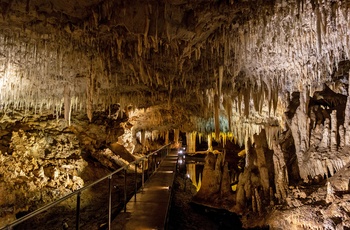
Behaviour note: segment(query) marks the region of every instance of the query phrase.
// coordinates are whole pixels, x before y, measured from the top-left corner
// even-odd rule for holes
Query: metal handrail
[[[161,150],[171,145],[171,143],[168,144],[163,146],[155,151],[132,162],[101,178],[97,180],[92,183],[85,186],[69,194],[38,209],[16,220],[2,228],[1,229],[1,230],[5,230],[5,229],[9,230],[13,228],[15,226],[35,216],[68,199],[76,195],[77,197],[77,208],[78,210],[80,202],[80,194],[85,190],[99,183],[104,180],[108,179],[112,179],[113,175],[114,175],[124,170],[126,171],[129,166],[134,164],[135,166],[135,173],[136,171],[136,164],[140,163],[142,160],[142,162],[147,159],[151,156],[156,154]],[[111,217],[110,219],[111,212],[111,206],[109,203],[109,230],[110,228]],[[75,229],[79,229],[79,211],[77,210],[77,228]],[[125,210],[126,204],[124,204],[124,212]]]

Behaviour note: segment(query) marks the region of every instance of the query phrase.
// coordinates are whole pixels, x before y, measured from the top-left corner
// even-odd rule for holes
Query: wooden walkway
[[[112,221],[111,228],[113,230],[161,230],[166,228],[168,210],[171,202],[171,193],[176,171],[176,165],[178,156],[177,154],[177,150],[172,150],[160,164],[157,170],[144,185],[144,189],[136,194],[136,202],[134,197],[131,198],[126,207],[126,212],[122,212]]]

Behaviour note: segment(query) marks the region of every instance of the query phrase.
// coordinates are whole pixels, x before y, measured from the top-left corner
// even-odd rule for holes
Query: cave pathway
[[[168,212],[171,202],[172,187],[174,180],[176,171],[178,154],[177,155],[177,150],[172,150],[160,164],[157,170],[145,184],[143,189],[140,190],[136,195],[136,200],[134,195],[127,204],[126,208],[126,212],[121,212],[113,221],[111,225],[111,230],[123,229],[127,230],[148,229],[165,229],[166,227]]]

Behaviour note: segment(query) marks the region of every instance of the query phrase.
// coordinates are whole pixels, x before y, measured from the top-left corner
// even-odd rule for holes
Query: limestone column
[[[167,130],[165,134],[165,143],[166,145],[169,144],[169,131]]]
[[[211,151],[209,152],[213,151],[212,142],[212,135],[210,134],[208,134],[208,151]]]
[[[295,113],[290,123],[290,127],[294,141],[295,145],[298,164],[300,176],[304,181],[308,181],[308,176],[304,166],[304,153],[308,150],[310,143],[309,135],[310,129],[309,130],[310,123],[310,119],[308,118],[307,111],[309,96],[307,93],[309,92],[306,87],[303,92],[300,93],[300,104]]]
[[[186,137],[187,153],[195,153],[196,151],[196,136],[197,132],[193,131],[195,132],[188,132],[186,133]]]
[[[259,171],[260,177],[260,182],[263,188],[264,194],[266,197],[269,193],[269,187],[270,187],[269,183],[269,179],[268,170],[266,166],[266,161],[264,148],[266,148],[267,150],[266,134],[264,130],[262,130],[259,135],[255,134],[254,137],[255,142],[256,158],[256,163]]]
[[[348,93],[347,101],[345,111],[344,123],[345,135],[344,140],[345,138],[345,146],[350,145],[350,85],[349,83]],[[349,81],[350,83],[350,72],[348,73],[349,77]]]
[[[274,173],[274,179],[276,191],[276,198],[278,199],[279,203],[281,203],[286,199],[288,191],[288,186],[289,182],[288,177],[287,167],[284,160],[284,156],[282,150],[281,150],[279,145],[275,142],[273,143],[273,147],[274,155],[273,153]]]
[[[322,137],[322,139],[319,145],[318,149],[323,150],[327,150],[330,146],[330,135],[331,137],[330,130],[330,121],[327,117],[324,123],[324,127]]]
[[[330,147],[332,152],[335,151],[333,152],[337,151],[337,116],[336,118],[337,111],[335,110],[333,110],[331,114],[331,132]]]

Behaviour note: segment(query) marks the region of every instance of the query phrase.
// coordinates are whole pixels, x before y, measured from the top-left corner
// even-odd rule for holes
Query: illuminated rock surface
[[[15,218],[16,213],[30,210],[77,189],[104,172],[118,167],[169,141],[175,140],[175,146],[187,143],[190,152],[194,152],[201,139],[208,143],[208,151],[219,151],[206,167],[201,189],[197,195],[203,202],[241,214],[244,227],[269,226],[273,228],[324,228],[333,229],[350,228],[347,202],[349,181],[345,177],[349,163],[350,123],[349,71],[350,67],[350,5],[348,1],[301,0],[259,1],[246,0],[210,1],[138,1],[94,0],[90,1],[2,0],[0,4],[0,205],[0,222],[4,223]],[[216,204],[210,197],[221,197]],[[258,215],[255,222],[249,219]],[[102,170],[94,175],[94,170]]]

